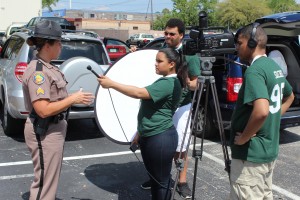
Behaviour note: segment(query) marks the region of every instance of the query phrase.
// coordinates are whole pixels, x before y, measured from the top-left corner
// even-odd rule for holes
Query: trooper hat
[[[31,35],[26,41],[29,46],[33,46],[34,44],[34,38],[43,38],[48,39],[61,40],[62,31],[60,25],[56,22],[49,20],[43,20],[39,22],[38,22],[35,27],[33,33],[32,31]]]

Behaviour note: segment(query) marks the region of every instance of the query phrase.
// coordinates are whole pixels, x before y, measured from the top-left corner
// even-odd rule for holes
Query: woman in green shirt
[[[187,68],[186,64],[182,62],[182,56],[175,50],[171,48],[166,48],[159,50],[156,56],[156,63],[155,65],[156,73],[163,76],[151,84],[143,88],[121,84],[111,80],[105,76],[100,77],[98,80],[103,88],[112,88],[124,94],[133,98],[141,99],[141,104],[138,115],[138,133],[132,143],[139,143],[144,163],[151,180],[151,191],[153,200],[166,200],[170,199],[171,193],[169,189],[169,185],[171,176],[170,174],[172,166],[172,162],[178,142],[178,135],[172,120],[173,115],[178,106],[181,96],[182,87],[185,87],[185,82],[187,75]]]

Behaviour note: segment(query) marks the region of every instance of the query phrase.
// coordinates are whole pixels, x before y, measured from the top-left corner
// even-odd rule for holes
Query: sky
[[[53,10],[62,9],[85,9],[89,10],[112,11],[135,12],[147,13],[151,13],[151,0],[59,0],[59,2],[55,4],[57,5],[55,6],[51,6]],[[157,12],[161,12],[164,8],[172,9],[173,7],[173,2],[170,0],[152,0],[153,13]]]
[[[52,7],[53,10],[60,9],[83,9],[90,10],[109,11],[113,11],[134,12],[147,13],[151,13],[151,0],[59,0],[59,2],[55,4],[57,5]],[[173,7],[173,2],[170,0],[152,0],[153,12],[153,13],[157,12],[161,12],[164,8],[167,8],[171,10]],[[296,0],[297,3],[300,3],[300,0]]]

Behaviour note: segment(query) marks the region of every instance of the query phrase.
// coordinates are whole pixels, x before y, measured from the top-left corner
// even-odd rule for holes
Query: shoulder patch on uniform
[[[37,95],[41,95],[39,94],[44,95],[45,93],[45,91],[40,87],[39,87],[36,92]]]
[[[38,71],[37,73],[36,71],[33,77],[33,80],[35,84],[40,85],[44,83],[45,81],[45,74],[44,76],[43,72]]]

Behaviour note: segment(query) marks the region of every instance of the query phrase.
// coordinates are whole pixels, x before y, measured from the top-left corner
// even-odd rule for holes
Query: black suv
[[[71,23],[64,18],[60,17],[35,17],[31,19],[24,27],[25,29],[29,29],[33,30],[33,29],[38,22],[44,20],[49,20],[57,22],[61,27],[62,29],[69,30],[76,30],[76,26],[72,25],[72,23]]]
[[[300,37],[300,12],[292,12],[288,13],[280,13],[264,17],[256,20],[261,25],[268,35],[267,54],[274,50],[280,51],[283,56],[287,65],[287,73],[288,71],[287,79],[293,88],[293,92],[295,93],[295,98],[294,102],[287,112],[282,116],[281,123],[281,129],[300,125],[300,47],[299,43]],[[218,96],[222,117],[223,125],[225,130],[230,129],[230,122],[233,111],[234,110],[238,92],[243,80],[243,75],[245,68],[233,63],[228,62],[227,58],[234,60],[239,60],[235,55],[225,53],[222,55],[224,59],[217,57],[216,61],[213,63],[212,72],[215,79]],[[217,121],[215,115],[213,99],[211,99],[208,104],[207,122],[206,133],[206,137],[216,136],[217,132]],[[158,49],[162,47],[164,42],[164,37],[158,38],[146,45],[144,48],[151,48]],[[198,132],[202,132],[203,128],[204,111],[203,106],[201,106],[196,128]],[[190,40],[185,35],[184,40]]]

